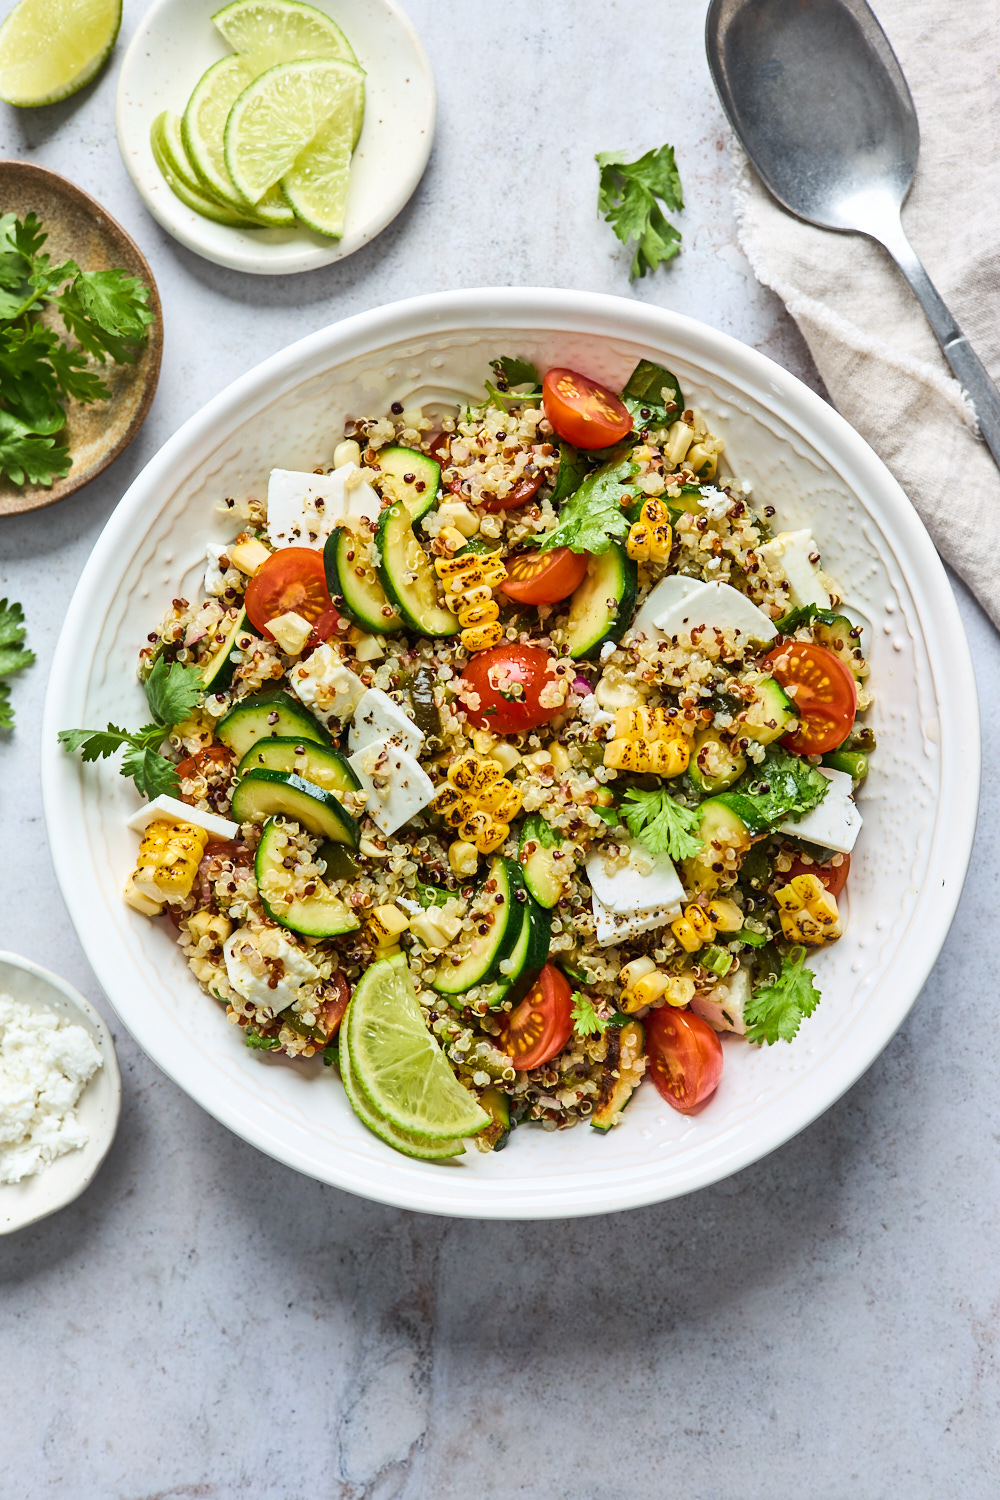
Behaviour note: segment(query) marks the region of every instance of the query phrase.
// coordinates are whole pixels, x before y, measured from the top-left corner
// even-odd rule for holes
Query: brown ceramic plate
[[[101,473],[134,438],[147,414],[157,385],[162,355],[162,313],[157,289],[150,267],[134,241],[96,200],[61,175],[33,163],[0,159],[0,212],[15,212],[21,219],[30,211],[36,212],[49,236],[45,249],[56,262],[72,258],[85,270],[122,269],[142,279],[149,288],[154,321],[149,328],[148,344],[134,365],[118,366],[110,362],[100,371],[111,392],[110,399],[85,406],[70,401],[67,406],[69,447],[73,462],[69,473],[47,488],[29,484],[20,487],[0,478],[0,515],[20,513],[47,506],[67,497]]]

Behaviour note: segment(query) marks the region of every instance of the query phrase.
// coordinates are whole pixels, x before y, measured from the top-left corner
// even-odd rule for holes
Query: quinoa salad
[[[722,444],[667,369],[643,359],[617,392],[576,371],[497,357],[479,404],[351,415],[314,471],[274,470],[258,492],[219,498],[221,541],[209,547],[202,598],[174,598],[138,654],[153,723],[136,733],[116,729],[128,774],[148,799],[131,819],[138,851],[124,899],[144,917],[170,923],[192,972],[248,1049],[329,1063],[318,1084],[343,1088],[359,1117],[390,1145],[425,1160],[506,1146],[515,1126],[615,1128],[644,1077],[678,1111],[699,1110],[719,1087],[728,1048],[791,1043],[820,1000],[808,954],[842,935],[841,899],[862,820],[854,799],[875,742],[862,717],[872,702],[861,633],[806,528],[780,531],[773,508],[730,474]],[[60,738],[88,758],[114,752],[106,733],[73,729]]]

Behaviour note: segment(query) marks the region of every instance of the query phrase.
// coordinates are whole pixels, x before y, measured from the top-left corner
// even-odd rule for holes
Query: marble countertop
[[[610,291],[686,312],[759,348],[818,388],[806,349],[780,304],[757,285],[736,243],[724,127],[702,54],[703,0],[619,1],[597,11],[569,2],[406,0],[436,69],[441,113],[430,169],[407,209],[374,243],[339,265],[297,277],[266,279],[225,271],[179,248],[144,211],[118,158],[113,123],[116,66],[142,12],[130,0],[112,67],[80,98],[37,112],[0,108],[3,153],[65,172],[106,204],[147,252],[164,301],[166,338],[160,390],[140,438],[100,479],[58,507],[0,522],[0,593],[23,601],[38,662],[14,688],[18,730],[0,746],[0,806],[9,864],[0,905],[0,942],[66,975],[105,1013],[115,1031],[125,1087],[121,1131],[91,1190],[59,1216],[0,1242],[0,1492],[6,1500],[196,1500],[415,1500],[419,1497],[781,1500],[997,1494],[1000,1303],[996,981],[986,949],[998,883],[989,830],[997,826],[999,649],[994,631],[962,588],[957,588],[980,679],[986,751],[980,840],[956,923],[927,987],[895,1039],[854,1089],[796,1139],[759,1164],[698,1195],[625,1215],[540,1225],[443,1221],[373,1205],[296,1175],[235,1138],[189,1100],[138,1051],[97,988],[68,920],[50,868],[38,783],[37,748],[47,670],[68,598],[102,525],[134,475],[181,422],[236,376],[285,344],[341,316],[420,292],[462,285],[538,284]],[[675,143],[688,205],[681,259],[629,289],[626,253],[595,215],[595,151]]]

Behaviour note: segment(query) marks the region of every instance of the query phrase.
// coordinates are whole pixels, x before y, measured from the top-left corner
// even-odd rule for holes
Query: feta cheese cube
[[[292,669],[290,680],[293,691],[302,703],[324,724],[328,725],[334,720],[343,721],[350,717],[366,689],[360,679],[346,666],[329,643],[324,643]]]
[[[276,931],[270,929],[266,935],[268,957],[281,961],[283,972],[275,988],[271,988],[267,977],[258,976],[250,965],[249,955],[260,952],[260,935],[240,927],[226,939],[223,945],[227,974],[230,984],[243,998],[277,1013],[295,1002],[303,986],[315,983],[319,976],[319,971],[305,954]]]
[[[349,763],[368,794],[366,811],[383,834],[391,834],[419,813],[433,799],[435,787],[413,755],[388,735],[371,742],[349,758]]]
[[[819,766],[822,775],[828,779],[830,786],[822,802],[799,821],[788,819],[780,825],[778,831],[842,853],[851,853],[863,823],[862,817],[852,797],[853,780],[847,773]]]
[[[297,655],[301,652],[313,630],[312,623],[293,611],[289,611],[267,621],[267,627],[277,643],[286,654]]]
[[[604,947],[636,937],[643,933],[665,925],[677,915],[676,908],[655,908],[649,911],[628,915],[614,913],[608,909],[594,892],[592,900],[596,934],[599,945]]]
[[[634,842],[629,847],[629,862],[608,874],[604,851],[600,848],[592,852],[585,864],[588,878],[601,904],[615,915],[643,914],[656,908],[671,908],[679,911],[684,898],[684,890],[671,860],[665,854],[654,857]]]
[[[235,840],[239,834],[239,825],[220,816],[202,811],[168,795],[161,795],[142,807],[127,820],[126,826],[133,831],[143,831],[152,823],[162,821],[190,824],[204,829],[212,838],[222,841]]]
[[[656,617],[677,604],[682,603],[690,595],[699,591],[704,586],[703,581],[676,574],[665,578],[652,590],[635,617],[630,628],[630,633],[641,632],[647,636],[654,635]]]
[[[725,631],[749,641],[766,642],[775,638],[778,632],[769,617],[740,592],[728,584],[717,581],[703,584],[663,610],[658,610],[652,623],[667,636],[690,633],[696,627]]]
[[[217,597],[221,596],[225,590],[224,574],[225,570],[220,567],[220,559],[227,554],[227,545],[208,543],[206,547],[206,555],[207,563],[204,582],[204,587],[207,594]]]
[[[276,469],[271,471],[268,488],[268,535],[273,547],[303,546],[321,548],[332,530],[345,521],[365,516],[372,521],[377,520],[381,505],[380,497],[354,462],[348,462],[326,475]]]
[[[381,689],[368,689],[356,706],[349,734],[349,748],[352,754],[363,750],[375,740],[387,738],[416,757],[425,737],[403,710]]]
[[[812,604],[824,610],[831,607],[831,597],[823,582],[820,570],[809,558],[818,552],[811,530],[802,529],[794,532],[783,532],[757,549],[759,555],[776,564],[784,573],[789,585],[789,601],[794,608]]]

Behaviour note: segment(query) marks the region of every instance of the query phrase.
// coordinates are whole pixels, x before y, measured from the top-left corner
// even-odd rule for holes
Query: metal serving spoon
[[[972,400],[983,437],[1000,466],[1000,393],[933,285],[901,227],[900,209],[912,183],[919,149],[919,126],[908,86],[886,36],[865,0],[711,0],[705,25],[709,68],[728,118],[761,179],[779,203],[795,215],[822,228],[866,234],[886,247],[916,295],[952,369]]]

